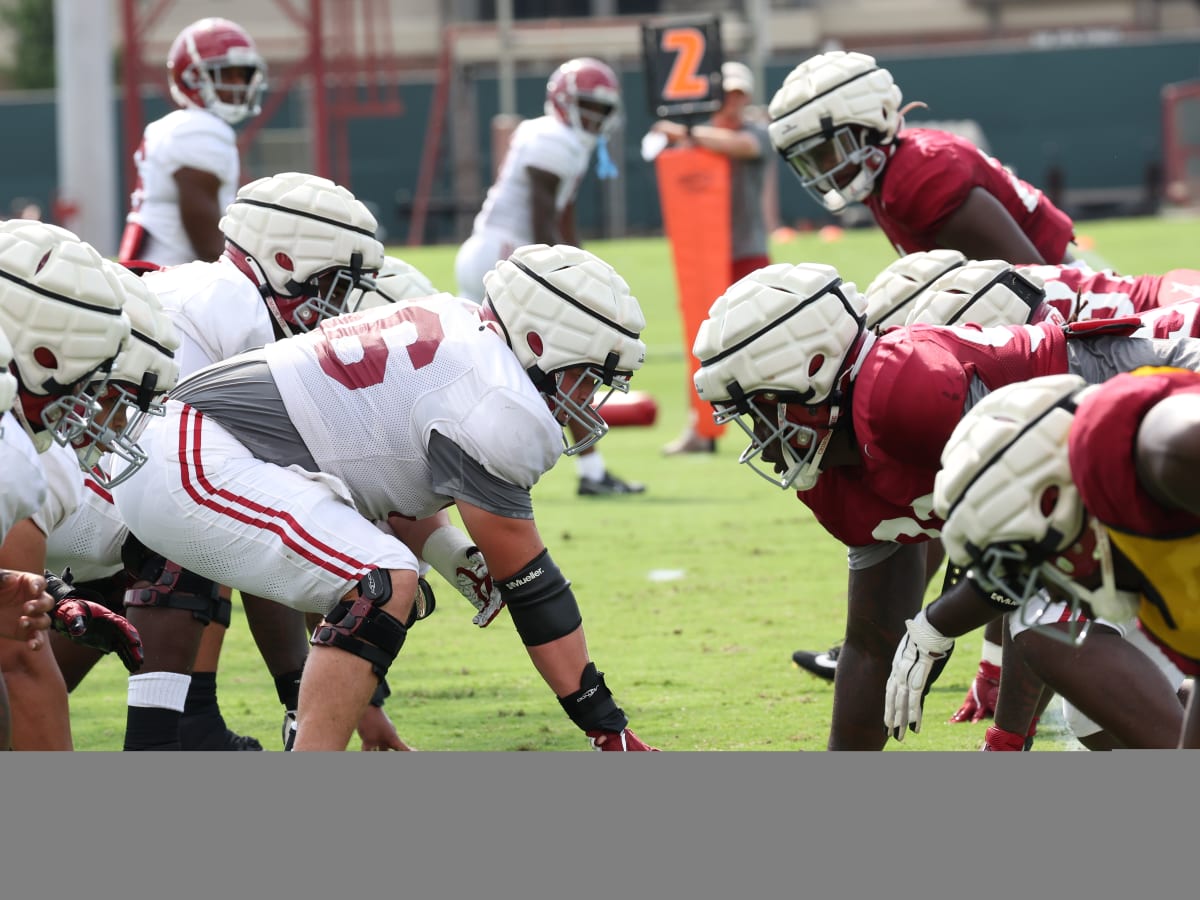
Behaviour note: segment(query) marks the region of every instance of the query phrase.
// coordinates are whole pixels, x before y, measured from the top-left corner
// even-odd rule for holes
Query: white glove
[[[954,639],[946,637],[929,623],[923,609],[915,618],[906,621],[907,633],[897,648],[885,692],[884,724],[897,741],[902,741],[906,727],[919,734],[922,718],[924,697],[927,687],[943,668],[954,646]]]
[[[437,529],[427,540],[422,552],[423,557],[448,583],[452,585],[470,602],[477,612],[472,621],[479,627],[486,627],[499,613],[505,604],[499,590],[493,582],[482,552],[471,541],[470,537],[455,526],[449,525]]]
[[[482,553],[477,547],[471,546],[465,553],[465,565],[456,568],[456,586],[478,611],[472,621],[476,626],[485,627],[496,617],[505,605],[505,601],[493,581]]]

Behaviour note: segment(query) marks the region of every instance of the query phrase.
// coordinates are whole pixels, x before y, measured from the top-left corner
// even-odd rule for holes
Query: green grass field
[[[730,431],[715,455],[666,459],[659,452],[684,426],[686,381],[669,248],[663,239],[594,241],[586,245],[625,276],[646,312],[647,363],[632,385],[655,396],[660,412],[654,427],[613,429],[599,447],[612,471],[649,485],[645,495],[616,498],[577,498],[574,461],[564,458],[534,490],[535,511],[543,538],[578,594],[592,655],[640,736],[665,750],[817,750],[825,747],[833,687],[792,667],[789,656],[796,648],[824,649],[843,635],[846,577],[844,549],[818,526],[793,494],[776,490],[735,462],[743,442]],[[436,615],[414,629],[389,678],[393,693],[386,708],[406,741],[421,750],[583,750],[586,745],[531,666],[505,613],[485,631],[471,625],[472,607],[434,574],[431,578],[440,603]],[[1124,272],[1145,273],[1192,266],[1200,225],[1186,218],[1083,222],[1077,230],[1093,258]],[[220,700],[229,725],[277,750],[282,710],[236,603],[218,680]],[[924,731],[890,750],[977,749],[987,725],[942,725],[962,700],[978,661],[979,637],[966,637],[927,700]],[[118,661],[106,658],[71,698],[76,748],[87,750],[120,750],[125,720],[125,676]],[[772,248],[774,261],[830,263],[862,288],[895,256],[880,231],[848,231],[834,243],[806,234]],[[393,247],[392,252],[420,268],[442,289],[453,290],[453,246],[420,248]],[[1045,728],[1037,749],[1076,746]]]

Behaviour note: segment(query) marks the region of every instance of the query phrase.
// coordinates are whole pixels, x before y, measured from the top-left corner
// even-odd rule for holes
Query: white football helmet
[[[930,251],[913,252],[898,258],[881,271],[865,290],[867,327],[879,333],[891,327],[903,325],[915,300],[940,276],[966,263],[965,255],[955,250],[938,249]]]
[[[156,297],[136,274],[121,264],[105,260],[106,264],[125,291],[124,311],[131,323],[131,335],[111,369],[107,392],[101,402],[105,409],[74,442],[83,470],[109,488],[129,478],[147,459],[137,442],[150,417],[164,415],[163,395],[176,386],[180,369],[173,356],[180,343],[179,333]],[[128,464],[115,477],[96,465],[107,451]]]
[[[249,34],[238,24],[220,17],[209,17],[190,24],[177,35],[169,49],[167,63],[169,88],[172,97],[181,108],[208,109],[232,126],[261,112],[261,97],[266,88],[267,67]],[[229,70],[239,70],[240,77],[229,77]],[[231,99],[222,99],[222,92]]]
[[[840,212],[850,203],[863,201],[871,194],[876,178],[887,160],[886,146],[890,145],[902,123],[900,107],[902,96],[889,71],[878,66],[874,57],[854,52],[833,51],[812,56],[791,71],[769,104],[769,133],[774,146],[810,194],[832,212]]]
[[[738,281],[713,303],[698,332],[692,354],[701,362],[693,381],[700,398],[714,405],[714,420],[721,425],[735,420],[751,440],[738,461],[782,489],[807,490],[814,486],[820,473],[821,461],[839,417],[848,381],[873,335],[865,329],[865,303],[852,283],[843,282],[834,267],[818,264],[779,264],[763,267]],[[764,452],[781,453],[781,460],[765,459]]]
[[[587,251],[573,246],[536,244],[520,247],[484,276],[484,308],[495,315],[509,345],[539,390],[545,395],[552,412],[584,424],[589,433],[563,450],[568,456],[578,453],[602,438],[609,428],[599,411],[614,391],[627,392],[631,375],[645,363],[645,346],[639,336],[645,326],[644,314],[625,281],[610,265]],[[582,397],[576,392],[577,385],[590,379],[594,382],[590,396]],[[564,369],[587,367],[577,378],[564,378]],[[595,397],[602,384],[605,389],[600,397]]]
[[[374,280],[375,290],[353,289],[347,304],[347,313],[386,305],[404,300],[421,298],[440,293],[427,277],[414,266],[394,256],[385,256],[382,266]]]
[[[226,255],[258,284],[267,305],[285,334],[313,329],[321,320],[344,313],[349,293],[353,288],[374,289],[373,278],[384,261],[384,247],[376,237],[377,222],[366,206],[348,190],[324,178],[302,173],[288,172],[258,179],[242,187],[218,224],[226,238]]]
[[[103,392],[112,364],[130,335],[130,321],[123,313],[124,292],[96,250],[67,229],[33,220],[13,219],[0,223],[0,327],[12,345],[13,370],[18,382],[18,400],[13,409],[40,452],[48,448],[52,439],[66,446],[85,432],[98,410],[97,397]]]
[[[970,569],[969,575],[983,590],[1004,595],[1026,611],[1029,600],[1045,587],[1070,597],[1076,610],[1086,601],[1093,615],[1116,621],[1128,619],[1136,608],[1136,596],[1115,589],[1111,552],[1107,531],[1085,509],[1071,475],[1068,454],[1068,438],[1078,403],[1091,389],[1080,376],[1065,374],[1045,376],[1000,387],[977,403],[957,425],[943,451],[934,489],[934,510],[945,521],[940,534],[951,563]],[[1090,591],[1074,579],[1091,577],[1099,567],[1103,586]],[[1087,628],[1070,635],[1071,640],[1082,641]],[[1061,638],[1063,633],[1052,629],[1045,633]]]
[[[1044,302],[1045,296],[1042,282],[1034,276],[1020,271],[1004,260],[974,260],[948,271],[932,283],[916,300],[905,321],[906,325],[921,324],[944,326],[976,324],[984,327],[1021,324],[1048,320],[1063,321],[1060,313]]]

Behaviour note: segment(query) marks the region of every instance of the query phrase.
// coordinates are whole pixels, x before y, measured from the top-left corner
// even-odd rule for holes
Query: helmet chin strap
[[[1090,517],[1090,524],[1096,539],[1096,555],[1099,559],[1101,572],[1101,587],[1096,589],[1079,588],[1080,600],[1087,603],[1096,617],[1115,622],[1127,621],[1136,615],[1141,596],[1136,592],[1121,590],[1116,587],[1115,570],[1111,544],[1107,529],[1094,517]]]
[[[276,302],[274,292],[266,275],[260,264],[252,256],[233,245],[227,244],[225,255],[234,265],[254,283],[274,321],[286,337],[293,337],[294,333],[280,311]]]

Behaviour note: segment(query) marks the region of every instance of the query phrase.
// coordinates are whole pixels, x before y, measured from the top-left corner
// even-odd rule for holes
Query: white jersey
[[[22,425],[11,412],[6,411],[0,417],[0,543],[15,523],[33,516],[46,502],[48,488],[37,451]]]
[[[322,472],[343,482],[361,515],[379,521],[392,512],[416,518],[429,516],[453,500],[434,491],[427,447],[433,430],[450,439],[495,477],[527,490],[556,462],[563,449],[562,430],[494,324],[485,322],[477,305],[442,294],[323,321],[316,331],[266,347],[266,359],[292,422]]]
[[[83,478],[83,491],[78,508],[48,535],[46,568],[60,575],[69,566],[77,583],[108,577],[122,569],[121,550],[128,531],[115,506],[111,494],[94,479],[85,474]]]
[[[559,176],[559,184],[555,200],[555,210],[561,213],[574,199],[588,166],[592,148],[576,131],[553,116],[542,116],[520,122],[514,131],[497,179],[488,191],[482,207],[474,220],[473,231],[479,233],[489,230],[503,232],[512,240],[514,247],[534,243],[532,223],[532,186],[527,169],[533,167]]]
[[[180,217],[178,191],[173,175],[184,167],[212,173],[219,179],[218,204],[223,211],[234,199],[240,176],[240,163],[234,128],[210,111],[199,109],[178,109],[147,125],[140,145],[134,155],[137,177],[126,221],[141,226],[147,234],[146,242],[140,254],[141,258],[166,266],[189,262],[198,258]]]
[[[39,460],[46,477],[47,493],[45,500],[36,513],[31,517],[35,525],[48,536],[74,513],[83,501],[83,475],[77,454],[72,448],[52,443],[48,449],[39,455]]]
[[[210,364],[274,341],[275,337],[269,313],[256,287],[229,259],[222,257],[214,262],[194,262],[147,273],[142,277],[145,284],[157,297],[180,335],[180,347],[174,352],[182,378]]]
[[[481,210],[475,217],[472,234],[459,249],[454,263],[458,294],[479,303],[484,299],[483,278],[498,261],[508,258],[517,247],[534,243],[533,218],[533,189],[528,169],[532,167],[556,174],[559,180],[555,201],[556,212],[561,213],[574,199],[588,166],[593,144],[554,116],[543,116],[521,122],[514,131],[497,179],[488,192]]]

